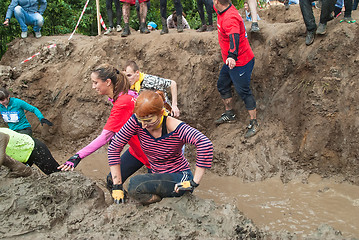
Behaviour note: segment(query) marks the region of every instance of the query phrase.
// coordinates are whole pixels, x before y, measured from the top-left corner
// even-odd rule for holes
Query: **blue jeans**
[[[129,180],[128,191],[129,195],[137,200],[142,203],[147,203],[151,199],[153,194],[157,195],[162,198],[169,197],[179,197],[183,195],[186,191],[181,191],[178,193],[174,192],[175,184],[185,181],[192,180],[193,178],[192,172],[190,170],[186,171],[173,173],[162,173],[164,174],[156,173],[150,173],[141,175],[137,175],[133,177]]]
[[[14,15],[18,22],[19,22],[22,32],[27,32],[28,28],[27,25],[33,25],[33,28],[34,32],[38,32],[40,31],[42,26],[43,26],[44,20],[43,16],[39,13],[28,13],[20,6],[16,6],[14,10]]]
[[[243,66],[233,67],[235,68],[231,69],[225,64],[223,66],[220,72],[219,77],[217,84],[217,88],[222,98],[223,99],[227,99],[232,97],[232,91],[231,86],[233,84],[238,94],[244,102],[247,110],[252,110],[256,109],[256,102],[250,88],[250,84],[251,76],[254,65],[254,58]]]

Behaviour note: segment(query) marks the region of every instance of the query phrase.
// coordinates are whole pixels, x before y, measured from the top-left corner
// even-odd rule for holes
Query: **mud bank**
[[[259,229],[232,204],[215,204],[213,200],[204,200],[190,194],[174,199],[165,199],[159,203],[144,207],[131,203],[120,205],[107,205],[103,191],[96,183],[79,173],[57,173],[50,176],[45,176],[38,172],[27,178],[6,178],[7,171],[0,169],[0,175],[2,182],[0,187],[1,199],[1,216],[0,237],[4,239],[141,239],[296,239],[296,235],[285,232],[271,232]],[[307,236],[312,239],[343,239],[340,232],[335,230],[328,225],[319,226],[319,230]]]
[[[237,99],[235,106],[239,120],[234,124],[226,124],[216,127],[213,122],[224,111],[216,86],[216,82],[222,63],[216,32],[197,33],[192,29],[178,35],[174,30],[164,36],[154,33],[145,36],[135,33],[125,39],[115,33],[109,36],[90,37],[77,35],[69,42],[67,36],[45,36],[40,39],[31,38],[14,40],[1,60],[0,72],[1,84],[12,90],[13,96],[18,97],[38,107],[49,120],[54,123],[53,127],[41,127],[33,115],[28,115],[36,137],[41,138],[54,150],[68,156],[94,139],[101,131],[112,107],[107,100],[98,96],[91,88],[90,71],[94,66],[107,62],[120,67],[127,59],[135,59],[143,72],[177,80],[181,119],[204,132],[213,142],[215,150],[212,173],[222,176],[235,176],[246,182],[260,181],[279,175],[282,182],[286,183],[294,179],[306,183],[311,172],[359,185],[358,114],[358,78],[359,52],[352,50],[358,47],[358,24],[339,24],[339,18],[329,22],[327,36],[316,38],[314,44],[308,47],[304,43],[305,29],[298,5],[294,6],[284,13],[284,6],[275,6],[269,10],[261,11],[261,33],[247,35],[256,57],[252,86],[257,102],[258,118],[262,128],[259,134],[246,141],[243,136],[248,118],[242,102]],[[77,239],[94,238],[107,232],[106,238],[139,238],[146,235],[153,238],[174,232],[177,238],[205,239],[209,238],[240,239],[254,233],[253,238],[295,238],[294,234],[265,232],[252,225],[246,230],[247,219],[231,205],[217,205],[209,201],[186,197],[176,201],[167,200],[140,210],[135,206],[118,207],[102,205],[101,191],[92,182],[80,175],[64,175],[58,174],[47,178],[11,179],[3,178],[9,189],[1,191],[4,200],[2,222],[10,222],[0,232],[7,237],[33,237],[48,236],[52,238],[71,237]],[[326,239],[325,234],[342,239],[331,227],[323,227],[312,236],[318,239]],[[191,215],[175,204],[183,206],[187,204],[194,214],[196,209],[203,209],[199,215]],[[30,200],[43,201],[41,196],[45,196],[45,202],[28,211]],[[73,192],[65,190],[67,181],[74,182]],[[193,149],[188,146],[188,157],[193,164],[194,158]],[[21,62],[39,51],[40,55],[23,64]],[[205,224],[196,222],[194,218],[209,219]],[[47,181],[59,184],[47,190]],[[162,232],[152,219],[170,225],[161,224]],[[120,212],[113,217],[106,209]],[[62,194],[65,201],[57,202],[57,196]],[[358,13],[354,10],[353,17],[358,19]],[[56,42],[56,48],[46,48]],[[60,204],[61,208],[56,208],[53,202]],[[14,204],[21,207],[18,213]],[[227,214],[232,223],[226,222]],[[314,8],[316,16],[320,12]],[[127,214],[125,208],[132,209]],[[25,195],[30,198],[24,202]],[[206,215],[213,211],[217,214]],[[127,223],[130,218],[133,225]],[[84,186],[77,186],[77,181]],[[80,194],[76,189],[83,189]],[[35,189],[42,194],[37,195]],[[209,229],[215,229],[213,233]]]

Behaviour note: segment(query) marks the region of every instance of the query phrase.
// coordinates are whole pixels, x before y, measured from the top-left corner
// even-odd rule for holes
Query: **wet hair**
[[[5,88],[0,88],[0,101],[2,101],[9,97],[10,94],[9,93]]]
[[[110,79],[114,87],[113,92],[114,97],[114,101],[116,101],[120,93],[124,93],[127,94],[130,88],[130,83],[126,76],[121,72],[111,65],[109,64],[101,64],[92,71],[93,73],[97,73],[97,77],[103,81],[104,82],[108,79]]]
[[[139,68],[135,61],[131,60],[127,61],[125,65],[125,69],[124,69],[125,71],[127,67],[130,66],[133,70],[135,72],[139,70]]]
[[[164,107],[164,102],[163,98],[160,94],[150,90],[143,90],[137,99],[136,103],[135,104],[134,113],[139,117],[143,117],[151,115],[160,115]]]

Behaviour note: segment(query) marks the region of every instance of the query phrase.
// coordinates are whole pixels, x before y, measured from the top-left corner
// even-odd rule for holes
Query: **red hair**
[[[134,113],[139,117],[143,117],[151,115],[161,115],[161,113],[164,107],[164,102],[162,96],[159,94],[153,91],[147,90],[143,90],[140,94],[135,104]]]

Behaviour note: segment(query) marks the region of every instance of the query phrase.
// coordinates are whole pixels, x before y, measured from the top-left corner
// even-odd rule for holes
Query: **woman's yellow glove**
[[[114,200],[114,203],[118,204],[125,203],[125,197],[122,184],[115,184],[114,186],[113,184],[112,192],[112,196]]]

